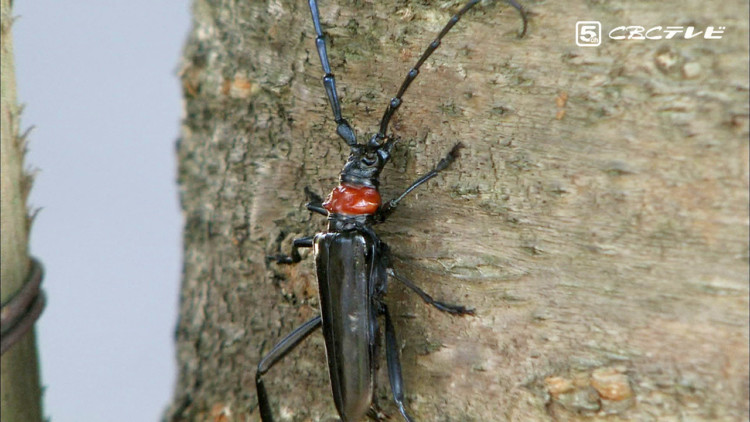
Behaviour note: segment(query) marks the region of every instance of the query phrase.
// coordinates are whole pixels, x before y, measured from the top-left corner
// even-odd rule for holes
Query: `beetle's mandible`
[[[380,333],[378,318],[384,316],[386,359],[390,384],[394,400],[403,418],[410,422],[414,420],[406,410],[398,347],[391,317],[384,301],[388,278],[393,277],[415,292],[427,303],[442,311],[456,315],[472,314],[474,310],[437,301],[392,268],[388,247],[374,232],[373,225],[384,222],[406,195],[444,170],[457,158],[462,144],[458,142],[433,169],[415,181],[399,197],[383,203],[378,190],[380,172],[388,161],[397,138],[387,133],[391,118],[402,103],[402,97],[417,76],[422,65],[439,46],[443,38],[469,9],[480,1],[470,0],[451,18],[409,71],[396,94],[389,103],[380,122],[378,131],[366,143],[358,144],[354,130],[342,116],[334,77],[329,62],[325,37],[321,26],[317,0],[308,0],[316,37],[315,43],[324,73],[323,84],[337,127],[336,132],[350,148],[350,155],[340,175],[340,183],[324,200],[306,188],[308,199],[307,210],[328,217],[328,227],[326,232],[293,240],[292,254],[270,257],[281,265],[300,262],[299,248],[313,248],[320,298],[320,314],[286,336],[259,362],[256,374],[256,385],[261,421],[273,422],[272,410],[262,376],[319,327],[323,328],[329,373],[335,406],[343,422],[357,422],[367,416],[380,418],[374,403],[375,387],[374,382]],[[527,19],[525,10],[513,0],[504,0],[520,12],[523,23],[521,38],[526,33]]]

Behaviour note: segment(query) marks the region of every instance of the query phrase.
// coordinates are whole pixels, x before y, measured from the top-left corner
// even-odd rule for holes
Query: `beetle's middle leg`
[[[411,281],[397,273],[393,268],[389,268],[388,271],[389,276],[393,277],[411,289],[427,303],[444,312],[456,315],[473,315],[475,310],[459,305],[448,304],[435,300],[428,294]]]
[[[308,236],[306,237],[298,238],[293,240],[292,252],[291,255],[287,255],[279,254],[267,257],[272,260],[275,260],[279,264],[292,264],[301,261],[301,257],[298,250],[300,248],[308,248],[313,247],[314,236]]]

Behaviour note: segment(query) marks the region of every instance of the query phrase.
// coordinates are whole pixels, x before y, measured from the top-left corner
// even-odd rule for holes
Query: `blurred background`
[[[42,1],[15,2],[13,30],[19,103],[25,104],[21,131],[33,125],[26,165],[38,171],[28,205],[40,209],[32,227],[30,249],[46,266],[44,285],[49,303],[37,326],[45,415],[55,422],[84,421],[158,421],[170,398],[176,374],[173,333],[176,322],[181,259],[180,242],[181,219],[176,184],[175,142],[178,136],[182,97],[177,73],[180,54],[191,21],[188,1],[155,2],[151,1],[106,2],[90,1],[68,2]]]

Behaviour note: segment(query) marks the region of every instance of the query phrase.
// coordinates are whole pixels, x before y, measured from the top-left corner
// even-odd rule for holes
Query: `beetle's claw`
[[[447,304],[440,302],[435,302],[435,306],[440,310],[449,313],[453,315],[475,315],[475,310],[472,308],[467,308],[461,305],[453,305]]]
[[[294,259],[290,256],[279,254],[275,255],[267,255],[266,258],[266,262],[269,263],[272,261],[278,264],[286,264],[295,263]]]
[[[377,422],[382,422],[386,420],[390,419],[390,415],[384,413],[380,407],[374,404],[370,408],[367,413],[367,417]]]

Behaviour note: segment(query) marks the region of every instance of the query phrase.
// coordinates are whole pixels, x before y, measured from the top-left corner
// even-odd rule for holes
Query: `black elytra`
[[[320,298],[320,315],[311,319],[282,339],[257,365],[256,384],[261,421],[273,422],[272,409],[262,377],[277,363],[318,328],[322,326],[334,402],[342,422],[357,422],[368,416],[375,419],[381,419],[375,400],[375,376],[380,330],[378,318],[384,317],[385,329],[386,361],[393,398],[403,418],[409,422],[415,421],[406,410],[398,346],[391,316],[383,300],[389,276],[396,279],[415,292],[427,303],[444,312],[455,315],[474,314],[472,309],[437,301],[393,268],[388,247],[374,232],[373,225],[384,222],[406,195],[450,166],[463,146],[460,142],[430,171],[415,181],[399,196],[383,204],[378,189],[380,172],[388,161],[397,138],[387,134],[391,118],[401,105],[403,96],[417,76],[422,65],[439,46],[443,38],[468,10],[480,1],[470,0],[451,18],[409,71],[396,94],[389,103],[380,122],[378,131],[365,144],[358,144],[354,130],[343,116],[334,78],[329,62],[325,37],[321,25],[317,0],[308,0],[316,36],[315,44],[324,73],[323,83],[336,125],[336,132],[350,148],[350,155],[340,175],[340,183],[325,200],[307,189],[308,211],[327,216],[328,228],[326,232],[293,240],[292,254],[269,257],[279,264],[292,264],[301,261],[298,248],[313,248]],[[521,37],[525,36],[527,25],[526,10],[513,0],[505,0],[520,13],[523,23]]]

